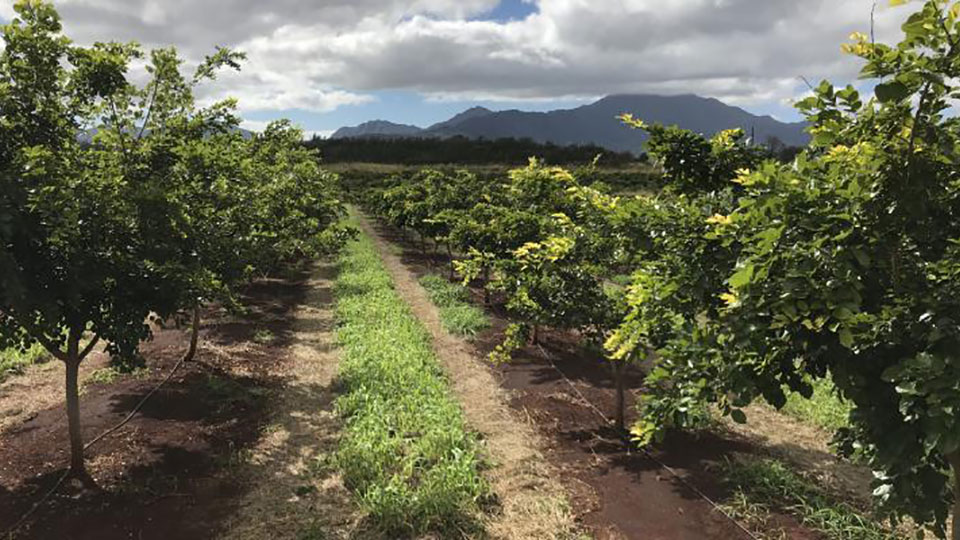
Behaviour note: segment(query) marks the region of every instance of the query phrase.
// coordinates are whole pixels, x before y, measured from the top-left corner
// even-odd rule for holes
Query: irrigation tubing
[[[174,366],[163,380],[151,389],[135,406],[122,421],[98,435],[84,445],[83,450],[87,450],[95,444],[121,428],[133,419],[151,397],[171,380],[173,376],[183,364],[192,360],[196,350],[191,348]],[[47,501],[56,493],[70,475],[71,469],[67,468],[54,485],[13,525],[4,532],[5,537],[12,538],[17,529]]]
[[[712,508],[721,514],[753,540],[761,540],[758,536],[743,525],[701,490],[689,482],[675,470],[659,459],[643,447],[639,447],[640,451],[649,459],[666,471],[688,489],[708,503]],[[565,374],[556,364],[554,360],[542,346],[538,344],[537,346],[543,358],[549,362],[551,366],[577,394],[581,400],[585,403],[601,418],[609,425],[614,425],[614,421],[610,418],[584,395],[580,390]],[[630,446],[631,442],[626,436],[622,436],[623,440]]]

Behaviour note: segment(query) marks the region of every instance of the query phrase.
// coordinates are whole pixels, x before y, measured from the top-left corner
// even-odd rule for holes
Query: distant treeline
[[[539,143],[529,139],[506,138],[491,140],[457,136],[448,138],[400,138],[396,137],[325,139],[316,137],[306,143],[308,147],[318,149],[325,163],[382,163],[406,165],[425,165],[448,164],[473,165],[490,164],[525,165],[532,156],[540,158],[553,165],[566,165],[590,163],[599,155],[598,165],[602,167],[620,167],[646,161],[645,156],[638,157],[628,152],[615,152],[596,145],[583,145],[561,146],[550,143]]]

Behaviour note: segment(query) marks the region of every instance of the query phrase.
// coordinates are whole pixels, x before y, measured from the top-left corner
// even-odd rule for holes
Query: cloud
[[[234,46],[250,55],[242,74],[225,76],[205,97],[237,96],[244,110],[300,109],[321,112],[371,101],[378,90],[416,91],[430,99],[479,99],[509,101],[572,99],[627,92],[698,93],[740,104],[778,104],[798,94],[800,75],[814,81],[824,78],[847,82],[858,74],[858,60],[841,55],[839,46],[851,32],[869,30],[872,0],[610,0],[537,0],[537,10],[518,20],[496,21],[475,19],[497,7],[499,0],[276,0],[269,2],[244,0],[59,0],[68,34],[81,42],[106,39],[137,40],[147,45],[174,44],[194,63],[216,45]],[[876,31],[880,40],[896,40],[899,24],[910,8],[877,10]],[[9,11],[10,0],[0,0],[0,17]]]

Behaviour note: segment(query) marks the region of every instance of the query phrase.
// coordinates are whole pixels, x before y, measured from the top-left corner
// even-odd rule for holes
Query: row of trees
[[[502,138],[496,139],[481,139],[456,136],[448,138],[378,137],[325,139],[316,137],[306,143],[308,147],[319,150],[327,163],[355,163],[359,162],[416,165],[449,164],[468,165],[502,164],[509,165],[522,165],[530,155],[541,156],[549,162],[557,164],[587,164],[599,156],[598,164],[605,167],[621,167],[646,162],[643,158],[639,158],[627,152],[616,152],[594,145],[558,145],[551,143],[539,143],[531,139]]]
[[[844,49],[864,59],[863,77],[877,79],[875,96],[865,100],[856,89],[823,83],[798,105],[811,124],[812,145],[787,165],[750,148],[740,131],[723,132],[710,139],[675,128],[648,125],[627,115],[623,121],[650,134],[647,150],[662,169],[668,186],[659,194],[622,200],[582,183],[566,171],[534,164],[512,172],[507,180],[478,183],[465,172],[451,177],[428,172],[410,181],[397,181],[368,196],[373,208],[394,223],[434,239],[462,257],[457,266],[465,278],[486,277],[487,288],[498,293],[514,322],[496,356],[501,358],[536,335],[541,324],[576,331],[604,349],[615,367],[627,362],[651,361],[634,436],[643,444],[655,443],[667,430],[699,423],[704,404],[713,404],[737,422],[747,421],[743,407],[759,398],[779,408],[790,391],[810,396],[814,379],[829,378],[852,407],[849,426],[835,434],[841,454],[858,453],[875,471],[874,491],[880,512],[895,521],[909,516],[945,537],[951,504],[960,505],[960,147],[960,120],[946,113],[960,93],[960,3],[930,0],[902,26],[906,37],[896,46],[881,45],[858,33]],[[624,272],[632,275],[626,287],[616,286]],[[953,538],[960,538],[960,525],[954,522]]]
[[[302,147],[302,133],[284,121],[271,124],[261,135],[243,136],[233,100],[199,108],[192,97],[195,88],[225,68],[238,69],[242,54],[220,48],[188,76],[183,74],[183,62],[172,48],[144,52],[134,43],[97,43],[89,47],[76,46],[62,35],[59,16],[49,1],[21,0],[15,4],[16,19],[1,28],[5,46],[0,55],[0,260],[0,347],[26,347],[38,342],[65,364],[72,474],[85,479],[77,381],[79,364],[102,342],[113,356],[129,358],[152,332],[147,317],[169,318],[192,311],[194,323],[191,351],[195,350],[200,303],[211,300],[231,301],[238,286],[292,258],[312,256],[336,247],[346,233],[337,227],[343,208],[334,196],[336,178],[319,168],[315,155]],[[141,87],[131,83],[128,76],[132,62],[145,62],[149,81]]]

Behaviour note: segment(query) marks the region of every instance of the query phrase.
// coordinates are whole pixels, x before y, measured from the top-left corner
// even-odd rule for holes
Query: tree
[[[170,317],[187,308],[195,312],[190,351],[196,350],[199,304],[205,299],[230,299],[237,286],[294,258],[314,256],[343,242],[346,232],[335,225],[343,209],[334,192],[335,177],[319,168],[315,155],[301,146],[302,134],[285,122],[275,123],[249,141],[241,135],[231,99],[202,109],[194,106],[193,89],[225,67],[236,68],[243,56],[223,48],[202,62],[191,79],[181,76],[181,61],[172,49],[153,50],[147,65],[151,81],[141,89],[127,81],[128,64],[144,55],[135,44],[98,43],[88,48],[74,46],[62,35],[58,14],[48,2],[23,0],[16,4],[17,17],[2,29],[6,46],[0,55],[0,276],[0,346],[28,346],[37,341],[66,365],[65,389],[71,452],[71,474],[89,481],[84,466],[77,377],[80,363],[103,341],[112,354],[130,358],[151,332],[147,316]]]
[[[0,306],[3,316],[0,332],[7,344],[14,342],[24,346],[38,340],[52,355],[66,363],[66,395],[71,447],[71,470],[77,477],[85,478],[77,386],[78,366],[102,338],[118,350],[128,349],[148,334],[143,322],[151,309],[168,314],[174,307],[160,297],[154,303],[143,299],[160,291],[161,278],[142,255],[134,184],[124,182],[116,158],[87,151],[78,138],[83,122],[95,118],[104,99],[123,91],[126,65],[135,54],[133,46],[99,44],[89,49],[76,48],[60,35],[59,17],[50,4],[26,0],[15,5],[18,17],[2,29],[6,46],[0,57],[0,137],[3,141],[0,159],[0,211],[4,249],[0,265]],[[84,343],[87,332],[94,335]]]
[[[863,76],[879,79],[874,98],[865,101],[853,87],[838,89],[824,81],[799,106],[811,124],[812,146],[790,166],[769,162],[736,174],[738,200],[734,210],[711,217],[709,237],[734,251],[737,261],[714,296],[724,303],[714,314],[696,319],[674,313],[665,319],[675,328],[659,346],[660,361],[651,376],[653,393],[645,403],[645,417],[637,433],[644,441],[666,427],[687,421],[682,411],[693,403],[714,402],[739,422],[746,419],[740,408],[759,396],[778,408],[785,402],[785,388],[809,396],[811,379],[829,377],[852,406],[850,426],[837,434],[838,449],[845,454],[857,449],[875,471],[874,492],[881,510],[894,519],[909,515],[944,537],[950,504],[960,502],[960,327],[957,320],[960,303],[960,181],[958,177],[959,121],[944,114],[957,94],[956,80],[960,72],[960,4],[930,0],[904,24],[905,39],[896,47],[872,43],[867,36],[857,33],[844,49],[864,59]],[[630,316],[610,346],[624,355],[645,342],[644,330],[653,320],[649,296],[635,295]],[[954,507],[953,538],[960,538],[960,508]],[[634,287],[638,291],[673,292],[644,286],[645,273]]]

